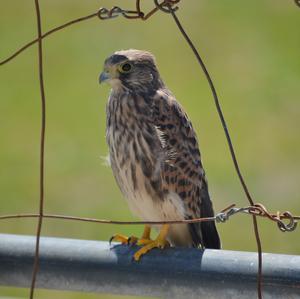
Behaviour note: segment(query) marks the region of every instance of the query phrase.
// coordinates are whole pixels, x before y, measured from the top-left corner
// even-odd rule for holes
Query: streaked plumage
[[[196,135],[191,123],[183,109],[161,79],[153,55],[148,52],[136,50],[118,51],[105,61],[104,70],[99,81],[108,81],[112,87],[107,106],[107,127],[106,136],[112,169],[117,182],[128,203],[132,212],[143,220],[154,221],[187,219],[213,216],[214,214],[208,191],[207,183],[201,161]],[[177,225],[171,225],[168,232],[167,238],[170,243],[176,246],[202,246],[208,248],[220,248],[220,242],[214,221],[199,224]]]

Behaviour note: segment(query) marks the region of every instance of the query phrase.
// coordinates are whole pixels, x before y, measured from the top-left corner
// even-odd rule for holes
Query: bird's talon
[[[137,237],[133,236],[128,237],[120,234],[115,234],[110,238],[109,242],[110,246],[112,241],[120,242],[124,245],[132,246],[137,245],[144,245],[150,242],[152,240],[144,239],[138,239]],[[140,242],[141,240],[141,244]]]
[[[130,236],[127,241],[127,245],[128,245],[132,246],[137,244],[138,240],[138,238],[134,236]]]
[[[135,261],[139,261],[142,255],[146,254],[147,253],[154,248],[164,249],[165,248],[170,246],[170,243],[166,240],[159,237],[155,240],[151,240],[153,241],[148,242],[148,244],[144,246],[135,253],[133,258],[134,258]]]
[[[126,236],[120,234],[116,234],[114,235],[110,238],[109,244],[110,242],[110,245],[112,241],[121,242],[121,243],[126,245],[128,241],[129,238]]]

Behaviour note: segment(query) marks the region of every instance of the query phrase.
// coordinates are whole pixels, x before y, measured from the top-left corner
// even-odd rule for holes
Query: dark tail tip
[[[204,222],[202,223],[201,224],[201,230],[202,234],[203,244],[205,248],[216,249],[221,249],[221,243],[220,238],[218,232],[216,228],[215,222]]]
[[[214,221],[210,221],[208,222],[204,222],[200,223],[201,225],[201,229],[202,241],[205,248],[216,249],[220,249],[221,247],[221,243],[219,235]],[[203,184],[203,185],[200,191],[200,195],[202,200],[201,203],[201,217],[213,217],[214,213],[212,203],[209,196],[207,183],[204,179]]]

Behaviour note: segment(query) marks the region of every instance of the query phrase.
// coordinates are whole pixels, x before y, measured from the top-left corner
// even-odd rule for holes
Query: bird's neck
[[[164,82],[159,78],[154,78],[153,80],[149,81],[138,82],[134,81],[126,82],[122,82],[122,84],[119,80],[118,84],[111,84],[112,88],[112,92],[116,94],[120,93],[129,92],[132,94],[143,96],[148,96],[146,97],[153,96],[156,92],[157,90],[166,88],[165,87]]]

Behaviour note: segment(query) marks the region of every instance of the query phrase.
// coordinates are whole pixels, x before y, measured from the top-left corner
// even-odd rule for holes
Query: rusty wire
[[[258,203],[253,206],[248,207],[247,210],[248,213],[254,215],[264,217],[266,217],[272,221],[276,222],[279,229],[283,232],[290,232],[295,230],[297,226],[297,220],[300,220],[300,216],[294,216],[288,211],[281,213],[279,211],[275,214],[272,214],[268,212],[265,206],[259,203]],[[288,219],[289,223],[285,224],[282,220],[283,219]]]
[[[240,213],[246,213],[253,216],[253,223],[258,252],[258,278],[257,282],[258,298],[262,299],[262,251],[257,222],[256,217],[264,217],[276,223],[281,231],[292,231],[296,229],[298,220],[300,220],[300,216],[294,216],[289,212],[270,214],[262,204],[255,204],[250,193],[240,170],[233,145],[219,101],[217,93],[210,75],[203,61],[193,43],[184,29],[175,13],[178,9],[177,4],[182,0],[164,0],[161,2],[154,0],[155,7],[149,13],[144,13],[141,9],[140,0],[136,0],[136,10],[126,10],[114,5],[111,9],[101,8],[96,12],[70,21],[52,29],[42,34],[39,1],[35,0],[36,13],[37,17],[38,38],[35,39],[23,46],[10,56],[0,62],[1,66],[15,58],[22,52],[36,43],[38,43],[39,73],[40,88],[42,105],[42,117],[40,153],[40,189],[39,214],[24,214],[6,215],[0,216],[0,220],[19,218],[39,218],[36,237],[36,246],[32,280],[30,292],[30,298],[33,299],[39,259],[39,243],[43,218],[83,221],[88,222],[93,222],[105,224],[132,225],[145,224],[170,224],[193,223],[209,221],[224,222],[234,215]],[[219,117],[223,127],[235,169],[247,198],[251,206],[240,208],[236,208],[232,205],[223,210],[219,213],[212,217],[183,220],[165,221],[119,221],[98,219],[63,215],[45,214],[44,211],[44,154],[46,115],[46,106],[43,76],[42,43],[42,39],[52,34],[69,26],[92,18],[97,17],[101,20],[113,19],[119,16],[129,19],[147,20],[158,11],[170,14],[173,18],[178,28],[193,52],[205,75],[211,89]],[[300,0],[295,0],[295,3],[300,7]],[[287,224],[283,221],[285,219],[289,220]]]
[[[44,176],[44,168],[45,160],[44,162],[45,150],[45,142],[46,120],[46,102],[44,86],[43,71],[43,62],[42,39],[42,30],[40,10],[39,4],[39,0],[35,0],[36,15],[37,19],[38,43],[38,59],[39,77],[41,100],[41,113],[42,117],[41,121],[40,144],[40,180],[39,189],[40,193],[39,204],[39,213],[37,229],[36,236],[36,242],[34,262],[30,292],[30,299],[33,299],[37,274],[39,266],[39,256],[40,242],[40,238],[42,227],[44,208],[44,187],[45,183]]]
[[[119,16],[122,16],[128,19],[135,19],[146,20],[155,14],[160,9],[156,7],[149,12],[145,14],[141,9],[140,0],[136,0],[136,10],[125,10],[119,7],[115,6],[110,9],[105,8],[101,8],[97,11],[91,14],[69,21],[46,32],[41,36],[42,39],[46,38],[54,33],[72,25],[97,17],[101,20],[105,20],[112,19]],[[16,51],[8,57],[0,62],[0,66],[5,64],[9,62],[15,58],[24,51],[38,42],[38,37],[23,46]],[[173,4],[177,3],[182,0],[173,0]]]
[[[155,7],[149,13],[144,13],[141,9],[140,0],[136,0],[136,10],[125,10],[119,7],[115,6],[110,9],[104,8],[100,8],[97,12],[69,21],[46,32],[40,37],[43,39],[58,31],[77,23],[91,19],[97,17],[102,20],[111,19],[117,17],[121,15],[128,19],[135,19],[146,20],[155,14],[159,10],[166,11],[166,8],[163,7],[163,4],[169,1],[164,1],[160,5],[157,0],[155,2]],[[5,64],[9,62],[15,58],[24,51],[38,42],[38,37],[23,46],[17,50],[12,54],[8,57],[0,61],[0,66]],[[174,0],[170,2],[173,5],[178,3],[182,0]],[[300,6],[300,0],[294,0],[296,5]],[[172,9],[177,11],[178,7]]]
[[[236,156],[233,144],[230,135],[226,122],[225,118],[222,111],[217,93],[214,84],[210,75],[200,55],[187,33],[186,33],[174,11],[171,7],[167,5],[169,12],[172,16],[177,26],[188,44],[193,52],[202,70],[203,71],[211,89],[218,115],[223,127],[228,146],[229,146],[230,154],[237,174],[245,194],[251,206],[255,205],[253,200],[246,183],[241,172]],[[252,216],[254,232],[257,246],[258,258],[258,277],[257,282],[258,298],[262,299],[262,248],[256,216],[257,215]],[[161,5],[160,9],[165,11],[165,8]],[[153,0],[156,2],[158,0]]]
[[[292,232],[297,228],[297,224],[300,219],[300,216],[294,216],[288,211],[281,213],[279,211],[275,214],[270,213],[262,204],[256,204],[252,206],[248,206],[240,208],[236,208],[234,203],[219,212],[215,216],[211,217],[206,217],[189,219],[181,220],[159,221],[124,221],[114,220],[100,219],[85,217],[81,217],[65,215],[52,214],[48,214],[44,213],[43,218],[63,220],[80,221],[85,222],[105,224],[116,225],[143,225],[147,224],[149,225],[172,224],[185,224],[215,221],[219,223],[223,223],[225,222],[234,215],[243,213],[245,214],[254,215],[258,217],[266,218],[276,223],[280,230],[284,232]],[[38,218],[40,214],[27,214],[23,213],[21,214],[1,215],[0,220],[6,220],[22,218]],[[286,223],[282,220],[288,220],[288,223]]]
[[[68,22],[52,29],[41,35],[42,40],[43,39],[50,35],[71,25],[90,19],[97,16],[99,12],[95,12],[97,13],[90,14],[86,16],[75,19]],[[9,62],[15,58],[25,50],[33,45],[38,42],[39,38],[37,38],[29,42],[23,46],[11,55],[5,59],[1,61],[0,62],[0,66],[5,64]]]

